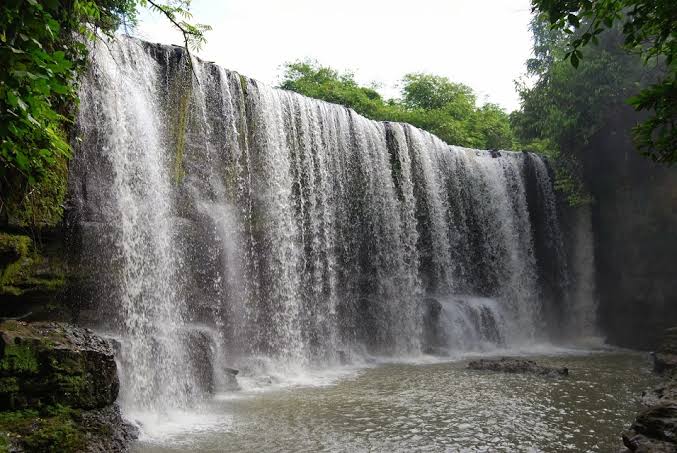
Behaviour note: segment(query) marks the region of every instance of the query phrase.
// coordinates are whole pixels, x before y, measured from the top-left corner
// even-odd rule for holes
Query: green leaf
[[[574,68],[578,68],[579,62],[579,58],[575,51],[573,52],[570,57],[570,59],[571,63]]]

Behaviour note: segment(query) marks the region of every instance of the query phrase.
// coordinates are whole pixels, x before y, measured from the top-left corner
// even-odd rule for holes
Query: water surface
[[[545,356],[533,358],[541,364],[570,367],[570,378],[556,378],[466,370],[467,361],[426,364],[387,364],[364,369],[328,385],[244,391],[238,394],[220,394],[199,414],[172,414],[173,420],[146,427],[146,432],[134,450],[145,453],[186,451],[203,452],[250,452],[379,451],[398,452],[421,451],[533,451],[555,452],[566,451],[617,451],[621,445],[619,433],[633,419],[641,392],[655,382],[644,354],[626,352],[606,352],[590,354]]]

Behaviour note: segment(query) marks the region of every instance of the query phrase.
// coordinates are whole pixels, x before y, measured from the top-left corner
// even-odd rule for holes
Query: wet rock
[[[116,366],[111,346],[107,341],[95,335],[91,330],[54,322],[27,323],[19,321],[7,321],[0,324],[0,450],[15,452],[57,451],[62,452],[125,452],[131,439],[136,436],[135,429],[123,421],[118,407],[114,404],[119,388]]]
[[[443,329],[440,324],[440,320],[443,308],[442,304],[436,299],[432,297],[427,297],[422,300],[421,304],[423,313],[424,351],[431,354],[435,351],[440,350],[445,342],[445,337]]]
[[[87,411],[82,411],[80,415],[80,425],[86,440],[85,452],[92,453],[125,452],[128,450],[127,446],[138,437],[138,429],[134,426],[124,421],[122,418],[119,407],[116,404],[102,409]]]
[[[639,413],[630,428],[622,434],[622,441],[627,451],[639,453],[650,452],[664,452],[677,453],[677,327],[666,330],[657,353],[653,354],[654,362],[654,371],[665,376],[666,380],[658,386],[650,391],[643,393],[641,401],[647,407]]]
[[[423,353],[426,354],[441,357],[447,357],[450,355],[448,349],[440,347],[428,346],[427,346],[423,348]]]
[[[348,351],[342,350],[338,350],[337,353],[338,359],[340,364],[342,365],[346,365],[351,363],[350,353]]]
[[[677,380],[671,379],[650,390],[643,392],[641,399],[642,404],[647,407],[655,405],[665,401],[677,401]]]
[[[639,414],[631,427],[633,431],[646,436],[664,441],[675,443],[677,442],[677,402],[671,401],[658,404],[643,411]]]
[[[533,361],[529,360],[506,358],[498,359],[483,359],[472,361],[468,364],[468,369],[496,371],[511,373],[527,373],[553,377],[558,376],[568,376],[568,368],[564,367],[560,368],[542,366]]]
[[[677,402],[671,401],[667,401],[650,407],[639,414],[629,430],[622,434],[623,443],[629,451],[636,452],[677,452]]]
[[[185,336],[181,341],[186,341],[186,350],[189,351],[189,366],[193,369],[194,383],[197,388],[196,397],[214,393],[214,356],[212,348],[212,340],[207,332],[199,329],[186,329]]]
[[[660,353],[654,353],[653,358],[654,372],[661,374],[671,374],[677,372],[677,355]]]
[[[6,321],[0,325],[0,407],[13,410],[35,408],[59,404],[82,409],[101,408],[113,404],[118,394],[119,384],[113,352],[109,343],[94,334],[91,330],[52,322],[25,323],[18,321]]]
[[[31,238],[25,235],[7,234],[0,231],[0,321],[24,319],[28,320],[45,319],[69,319],[69,313],[62,300],[65,288],[67,269],[59,241],[45,241],[45,250],[36,246]]]
[[[674,444],[649,438],[645,436],[631,432],[622,433],[622,439],[623,443],[626,448],[623,452],[644,453],[673,453],[677,452]]]
[[[666,329],[661,339],[660,345],[656,352],[652,354],[654,365],[654,371],[661,374],[674,374],[677,370],[677,327],[675,328]]]
[[[6,442],[6,450],[2,449],[2,443],[0,443],[0,451],[17,452],[44,452],[115,453],[127,452],[129,443],[138,437],[138,430],[133,426],[123,421],[118,405],[112,405],[101,409],[85,410],[74,409],[62,406],[12,412],[0,412],[0,438]]]
[[[222,370],[224,370],[224,390],[229,391],[235,391],[240,390],[240,386],[238,381],[236,377],[239,373],[239,370],[227,367]]]

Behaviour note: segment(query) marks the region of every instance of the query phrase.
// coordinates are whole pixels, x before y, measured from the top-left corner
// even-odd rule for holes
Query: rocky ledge
[[[135,434],[132,427],[123,422],[119,409],[115,404],[119,388],[119,383],[113,352],[109,344],[90,330],[54,322],[27,323],[18,321],[7,321],[0,324],[0,451],[17,452],[123,452]]]
[[[474,370],[485,370],[512,373],[528,373],[551,377],[562,376],[568,376],[568,368],[559,368],[542,366],[533,361],[520,359],[508,358],[504,357],[499,359],[482,359],[470,362],[467,367]]]
[[[642,401],[644,409],[640,411],[630,428],[621,435],[627,452],[644,453],[677,453],[677,328],[671,328],[665,332],[659,350],[653,355],[654,361],[654,371],[666,377],[664,382],[654,389],[643,394]]]

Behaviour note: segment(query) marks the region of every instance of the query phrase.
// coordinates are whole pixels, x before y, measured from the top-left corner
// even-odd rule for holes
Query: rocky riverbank
[[[91,330],[53,322],[26,323],[19,321],[6,321],[0,325],[0,451],[15,452],[124,452],[136,431],[122,420],[119,409],[115,404],[119,388],[119,383],[113,352],[108,342],[93,334]]]
[[[622,434],[623,443],[626,448],[624,452],[645,453],[677,453],[677,327],[666,330],[660,348],[653,354],[654,362],[654,371],[666,377],[663,383],[650,391],[643,394],[642,403],[645,407],[639,413],[629,429]]]

